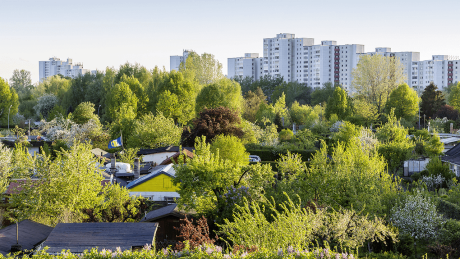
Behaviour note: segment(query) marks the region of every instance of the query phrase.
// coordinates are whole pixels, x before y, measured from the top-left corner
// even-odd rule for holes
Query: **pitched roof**
[[[138,154],[136,155],[146,155],[158,153],[169,152],[178,152],[180,151],[179,146],[164,146],[166,147],[162,147],[153,149],[142,149],[136,153]],[[184,150],[192,151],[193,149],[194,148],[186,147],[181,148]]]
[[[171,177],[174,177],[174,175],[167,172],[172,168],[172,164],[169,165],[159,166],[158,165],[157,169],[148,174],[137,179],[129,183],[126,187],[128,189],[132,188],[149,180],[152,179],[161,174],[163,174],[167,175]]]
[[[123,250],[130,250],[134,247],[140,247],[149,244],[151,245],[154,239],[157,227],[157,223],[59,223],[50,234],[44,244],[44,246],[49,246],[48,253],[59,253],[64,249],[68,249],[73,253],[81,253],[94,247],[100,250],[105,249],[116,250],[118,246]]]
[[[141,221],[142,222],[152,222],[161,218],[171,215],[178,216],[176,217],[183,218],[186,214],[178,210],[177,205],[178,204],[172,204],[167,206],[166,206],[149,212]]]
[[[456,145],[449,150],[450,151],[445,152],[445,155],[450,156],[454,156],[459,154],[460,152],[460,144],[458,145]]]
[[[22,247],[23,250],[32,250],[37,245],[41,242],[46,239],[53,229],[53,228],[45,225],[28,220],[24,220],[18,223],[19,226],[18,230],[19,234],[19,243]],[[12,245],[16,244],[16,224],[12,224],[0,230],[0,254],[7,255],[10,251]]]
[[[21,187],[24,185],[29,181],[30,181],[30,185],[32,186],[37,183],[38,183],[39,179],[13,179],[10,183],[6,191],[5,190],[5,194],[9,195],[13,194],[17,194],[21,192],[23,188]]]
[[[182,152],[177,152],[177,153],[161,162],[160,165],[163,165],[172,164],[172,160],[174,160],[175,163],[178,163],[178,158]],[[184,149],[183,152],[187,157],[192,158],[194,157],[194,153],[186,149]],[[185,159],[184,157],[184,161],[185,163]]]

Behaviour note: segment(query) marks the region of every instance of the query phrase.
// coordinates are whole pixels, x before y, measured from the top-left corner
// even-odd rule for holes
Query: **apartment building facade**
[[[175,70],[175,71],[179,71],[180,65],[183,61],[185,63],[186,59],[187,61],[188,55],[194,50],[183,50],[183,54],[181,57],[180,55],[170,56],[170,71]]]
[[[295,34],[285,33],[279,33],[275,38],[263,38],[263,57],[259,57],[257,53],[246,53],[244,57],[228,58],[228,78],[240,76],[244,77],[248,76],[256,80],[263,76],[268,75],[279,77],[283,77],[286,82],[301,82],[313,87],[319,87],[328,82],[341,84],[346,90],[350,90],[352,81],[352,71],[357,65],[362,55],[381,55],[398,59],[404,67],[405,81],[408,85],[420,92],[428,85],[433,82],[441,89],[459,81],[460,58],[444,55],[433,55],[432,60],[420,61],[420,52],[407,51],[399,52],[393,52],[389,47],[377,47],[374,52],[364,52],[364,45],[354,44],[338,45],[336,41],[329,40],[323,41],[318,45],[314,45],[314,38],[295,38]]]
[[[69,58],[65,61],[61,61],[59,58],[53,57],[46,61],[39,61],[39,78],[40,82],[41,82],[48,77],[60,74],[66,77],[74,78],[80,75],[87,73],[92,73],[94,74],[98,71],[94,70],[83,69],[83,63],[75,63],[74,65],[72,59]]]

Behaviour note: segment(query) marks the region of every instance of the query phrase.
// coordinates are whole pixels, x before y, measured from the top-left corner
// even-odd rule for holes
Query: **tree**
[[[101,170],[98,166],[99,162],[90,151],[92,147],[88,144],[79,144],[74,146],[68,151],[61,151],[53,161],[49,156],[43,156],[34,164],[34,176],[39,180],[33,180],[28,178],[26,182],[22,184],[18,194],[11,196],[10,200],[12,217],[17,219],[21,217],[30,219],[43,224],[54,226],[60,222],[81,222],[82,218],[82,209],[89,208],[101,203],[103,198],[98,195],[102,190],[101,180],[103,179]]]
[[[115,85],[108,93],[106,101],[106,115],[110,121],[115,121],[119,122],[125,118],[131,120],[137,117],[137,106],[138,100],[135,94],[131,90],[128,84],[122,82]]]
[[[181,63],[179,70],[180,72],[184,73],[185,77],[191,79],[195,80],[199,85],[205,85],[215,83],[219,81],[224,78],[222,71],[222,65],[219,61],[215,59],[214,55],[206,53],[203,53],[201,56],[196,53],[192,51],[189,54],[185,62],[186,63]]]
[[[262,89],[259,86],[255,92],[253,92],[250,90],[245,94],[244,99],[244,109],[243,118],[249,121],[254,123],[256,120],[256,114],[259,109],[259,107],[262,103],[266,104],[267,102],[266,100],[267,98],[263,93]]]
[[[298,125],[304,125],[308,128],[313,125],[313,124],[319,120],[319,115],[315,112],[314,108],[307,105],[301,105],[296,101],[295,100],[289,111],[292,122],[297,124]]]
[[[275,115],[279,114],[280,118],[283,118],[284,122],[284,126],[286,127],[289,125],[291,125],[291,120],[289,112],[286,106],[285,96],[284,92],[276,101],[273,106],[275,114]],[[282,126],[282,123],[279,124]],[[281,128],[278,129],[281,130]]]
[[[444,105],[445,105],[445,100],[442,92],[438,90],[437,91],[437,87],[432,81],[425,89],[422,94],[421,99],[420,110],[421,108],[421,114],[424,115],[429,118],[433,118],[434,114]]]
[[[398,119],[404,118],[402,119],[413,122],[415,120],[418,113],[419,105],[419,99],[416,91],[412,89],[406,84],[402,84],[392,91],[387,101],[385,109],[387,113],[390,113],[393,108],[395,115]]]
[[[226,107],[238,112],[242,114],[243,102],[243,98],[241,94],[241,89],[240,85],[236,82],[229,79],[222,79],[216,82],[205,86],[196,97],[196,112],[198,113],[202,111],[205,107],[208,108]]]
[[[7,82],[2,78],[0,76],[0,121],[4,124],[8,123],[8,114],[12,119],[12,115],[16,114],[18,111],[19,102],[18,101],[18,96],[15,90],[9,86]]]
[[[131,134],[128,136],[126,144],[128,147],[149,148],[155,148],[163,146],[172,145],[178,145],[180,141],[182,130],[180,127],[176,126],[172,118],[167,118],[160,113],[155,116],[151,113],[149,113],[135,120],[134,123]]]
[[[341,85],[330,83],[332,82],[325,82],[322,87],[316,87],[311,94],[311,104],[312,106],[316,105],[323,104],[331,97],[333,93],[335,88]]]
[[[242,141],[238,138],[232,135],[220,135],[215,137],[210,147],[211,152],[215,154],[219,154],[220,159],[229,160],[233,164],[237,166],[244,166],[249,164],[249,153],[247,153]]]
[[[223,134],[226,135],[233,135],[237,137],[242,137],[244,133],[240,127],[241,120],[236,112],[228,108],[222,107],[211,109],[205,109],[199,113],[199,117],[196,118],[193,122],[193,130],[182,140],[184,145],[191,146],[195,142],[196,137],[205,136],[207,141],[212,142],[215,136]]]
[[[356,68],[352,72],[353,81],[352,82],[352,91],[357,98],[362,98],[368,102],[377,106],[378,113],[382,112],[385,106],[385,104],[392,90],[396,88],[399,85],[403,84],[405,79],[404,71],[404,67],[399,60],[392,57],[385,57],[381,55],[364,55],[361,56]]]
[[[147,108],[149,101],[148,96],[145,90],[143,85],[140,83],[138,79],[133,76],[122,75],[121,80],[120,78],[120,83],[126,83],[129,87],[132,93],[136,96],[137,100],[137,114],[142,115],[148,112]]]
[[[39,97],[36,106],[34,106],[37,116],[43,116],[43,118],[47,119],[50,112],[54,107],[54,106],[58,104],[59,100],[57,98],[54,94],[44,94],[43,96]]]
[[[444,105],[439,108],[439,110],[435,113],[434,117],[437,118],[445,118],[445,117],[449,120],[453,120],[455,121],[459,119],[460,118],[460,114],[458,110],[454,109],[454,107],[449,105]]]
[[[28,90],[32,87],[31,75],[30,71],[15,69],[11,78],[10,79],[10,83],[12,88],[14,88],[16,92],[23,92]]]
[[[226,159],[222,159],[218,153],[212,153],[210,144],[207,144],[206,137],[196,138],[194,157],[193,159],[186,158],[185,164],[174,165],[175,173],[174,184],[180,187],[179,193],[181,197],[178,202],[179,206],[187,205],[186,210],[194,210],[200,214],[205,214],[207,218],[215,219],[219,217],[223,217],[224,210],[230,206],[226,201],[226,197],[236,189],[242,188],[248,191],[250,195],[259,195],[264,186],[269,186],[273,181],[273,174],[269,165],[264,165],[256,164],[248,166],[243,166],[238,162],[233,161]],[[232,157],[239,157],[246,156],[244,149],[240,148],[234,151],[244,154],[232,154]]]
[[[64,104],[66,109],[73,104],[69,102],[74,100],[74,98],[80,98],[82,94],[84,97],[84,90],[79,92],[75,92],[75,95],[69,95],[67,98],[67,93],[71,87],[72,81],[71,79],[68,79],[58,75],[56,75],[47,78],[40,82],[38,86],[32,91],[35,98],[39,98],[45,94],[52,94],[57,97],[60,104]]]
[[[171,71],[170,73],[163,75],[159,75],[161,78],[155,90],[156,96],[152,104],[156,111],[163,113],[163,115],[169,118],[173,118],[175,122],[183,124],[187,123],[195,117],[195,107],[196,103],[195,101],[198,89],[197,83],[185,78],[181,72]]]
[[[9,179],[12,173],[12,160],[13,152],[0,141],[0,194],[3,194],[6,190],[9,185],[10,179]]]
[[[88,121],[92,119],[95,123],[99,124],[99,117],[94,113],[95,111],[94,104],[89,102],[83,102],[78,105],[72,115],[72,119],[75,123],[80,124],[84,124],[88,122]]]
[[[411,235],[416,241],[421,240],[436,236],[436,230],[443,221],[442,216],[437,213],[436,206],[434,202],[432,202],[430,198],[425,197],[418,191],[412,195],[408,195],[404,201],[398,204],[391,209],[391,214],[390,221],[398,228],[401,233]],[[416,244],[414,241],[414,248],[416,248]]]
[[[448,102],[452,107],[458,111],[459,109],[460,111],[460,83],[455,84],[457,85],[453,85],[449,88],[451,88],[450,94],[448,96]]]
[[[336,114],[337,115],[339,119],[344,119],[349,116],[350,116],[352,111],[351,110],[350,104],[348,101],[348,95],[345,90],[344,90],[339,86],[337,87],[336,87],[331,97],[329,97],[327,105],[325,111],[325,115],[326,119],[330,119],[330,118],[332,114]]]
[[[306,85],[295,81],[296,82],[290,82],[288,83],[284,82],[275,87],[275,89],[271,97],[271,101],[277,100],[284,92],[286,96],[286,105],[291,106],[294,101],[296,101],[302,104],[308,104],[311,102],[311,98],[312,88]]]

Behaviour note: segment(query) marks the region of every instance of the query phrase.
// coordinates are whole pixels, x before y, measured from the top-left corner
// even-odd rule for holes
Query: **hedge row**
[[[247,150],[248,153],[252,155],[256,155],[260,157],[262,161],[275,161],[280,158],[280,155],[286,155],[287,151],[286,153],[279,153],[275,152],[272,150]],[[317,151],[313,150],[292,150],[291,153],[296,153],[300,155],[303,161],[308,161],[313,155]]]
[[[437,206],[438,211],[446,217],[453,219],[460,220],[460,206],[457,205],[453,203],[440,199],[439,201],[438,208]]]

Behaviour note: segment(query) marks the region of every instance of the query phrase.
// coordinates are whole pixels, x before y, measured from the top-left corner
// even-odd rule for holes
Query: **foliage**
[[[243,104],[243,98],[241,94],[241,89],[240,85],[236,82],[226,78],[217,81],[211,84],[204,86],[196,98],[196,112],[199,113],[205,108],[212,108],[225,107],[230,109],[234,111],[242,112]]]
[[[329,97],[331,97],[336,87],[340,85],[334,84],[330,82],[326,82],[328,83],[324,83],[322,87],[315,87],[311,95],[311,106],[316,105],[323,104],[328,101]]]
[[[416,117],[419,107],[419,98],[417,92],[409,87],[407,84],[402,84],[395,89],[391,92],[385,107],[385,111],[389,114],[393,108],[395,116],[399,119],[403,118],[408,121],[415,121]]]
[[[373,220],[368,220],[366,216],[362,216],[352,210],[344,210],[327,212],[326,210],[322,210],[314,212],[308,209],[303,208],[299,203],[294,203],[288,198],[287,202],[280,204],[281,212],[277,210],[275,203],[268,203],[268,210],[272,213],[273,221],[269,221],[265,215],[265,208],[254,202],[250,203],[246,201],[243,206],[238,206],[234,214],[234,223],[225,219],[225,224],[219,225],[222,234],[226,235],[231,242],[236,245],[255,246],[262,249],[266,249],[270,250],[290,246],[294,249],[301,250],[307,248],[317,239],[328,241],[328,243],[335,242],[346,247],[355,248],[361,245],[368,240],[374,241],[379,240],[383,241],[386,236],[395,239],[395,234],[385,226],[382,219],[376,218]]]
[[[95,111],[94,104],[89,102],[81,102],[76,108],[72,115],[72,120],[76,123],[81,125],[86,123],[90,120],[92,120],[97,124],[99,124],[99,117],[94,113]]]
[[[13,152],[7,147],[3,145],[1,141],[0,142],[0,194],[3,194],[6,190],[9,185],[9,177],[11,176],[12,172],[12,162]]]
[[[189,54],[185,62],[181,63],[179,70],[181,72],[188,78],[192,79],[201,85],[205,85],[215,83],[224,78],[222,71],[222,64],[217,60],[215,58],[213,54],[203,53],[201,56],[196,53],[192,51]]]
[[[11,78],[10,79],[11,87],[14,88],[16,92],[24,92],[30,89],[30,88],[32,84],[31,75],[30,71],[15,69]]]
[[[192,146],[194,142],[196,137],[206,136],[207,141],[211,142],[216,136],[221,134],[228,135],[233,135],[239,137],[243,137],[244,133],[240,127],[241,120],[236,111],[232,111],[231,109],[223,107],[220,107],[212,109],[205,109],[199,113],[199,117],[196,118],[193,122],[193,129],[186,138],[182,140],[184,144],[188,146]]]
[[[455,177],[455,174],[449,169],[449,165],[447,163],[443,163],[439,157],[437,156],[433,156],[435,157],[431,157],[429,162],[426,166],[426,169],[428,173],[427,177],[428,176],[435,177],[439,175],[446,180],[442,182],[442,187],[447,187],[447,182],[451,180]]]
[[[378,110],[376,105],[369,102],[363,99],[354,99],[353,102],[354,109],[354,113],[353,116],[349,117],[348,120],[353,123],[359,125],[370,127],[375,123],[377,122],[379,115]]]
[[[290,116],[292,120],[292,122],[297,124],[298,125],[305,125],[306,127],[310,127],[319,120],[319,116],[316,112],[314,108],[307,105],[301,105],[296,101],[294,101],[289,110]]]
[[[245,148],[243,144],[240,139],[232,135],[217,135],[214,139],[210,147],[211,152],[219,155],[220,159],[228,160],[234,165],[238,167],[248,165],[249,163],[249,153],[247,153]]]
[[[448,120],[452,120],[456,121],[460,118],[460,114],[458,110],[454,109],[454,107],[449,105],[444,105],[439,108],[439,110],[435,113],[434,117],[437,118],[447,118]]]
[[[264,75],[258,80],[252,80],[252,78],[248,77],[244,78],[240,77],[235,77],[234,80],[238,82],[241,86],[241,89],[244,96],[248,91],[252,91],[255,92],[257,88],[261,88],[261,89],[266,97],[267,95],[267,101],[271,102],[272,101],[271,97],[277,86],[281,85],[284,81],[283,77],[277,77],[270,75]]]
[[[438,205],[437,203],[437,208],[438,212],[442,214],[445,217],[451,219],[460,220],[460,206],[451,202],[441,199],[440,199]],[[460,239],[460,235],[459,233],[459,237]]]
[[[345,121],[340,124],[338,132],[333,135],[333,140],[336,142],[341,142],[345,145],[346,145],[352,141],[352,139],[358,136],[361,130],[360,128],[349,122]]]
[[[279,135],[279,139],[281,142],[285,141],[289,141],[293,139],[294,137],[294,132],[293,134],[292,130],[288,129],[284,129],[280,131]]]
[[[284,92],[286,95],[286,105],[291,106],[295,102],[303,104],[310,104],[312,88],[304,84],[303,84],[296,81],[292,82],[287,82],[289,83],[284,82],[275,87],[274,91],[271,97],[271,100],[277,100]]]
[[[66,114],[64,110],[61,106],[57,105],[56,104],[50,112],[49,111],[48,117],[48,121],[51,121],[57,118],[63,117],[64,119],[66,116]]]
[[[220,214],[225,208],[225,195],[231,187],[238,188],[242,186],[249,187],[252,196],[258,197],[263,187],[272,183],[273,179],[271,170],[269,165],[262,166],[258,164],[251,165],[243,167],[239,163],[235,163],[230,160],[221,158],[218,153],[211,152],[211,145],[206,143],[206,137],[201,137],[196,139],[195,150],[193,159],[186,159],[186,164],[179,164],[174,166],[176,173],[174,180],[174,185],[180,185],[178,192],[182,198],[177,202],[181,206],[187,205],[188,210],[194,209],[197,213],[215,219],[218,217],[228,217]],[[246,157],[248,157],[244,149],[239,149],[238,152],[244,152]]]
[[[22,184],[18,194],[14,195],[10,198],[10,205],[15,209],[10,210],[10,217],[19,220],[26,218],[47,225],[54,226],[60,222],[79,222],[82,217],[81,211],[85,208],[90,208],[96,204],[100,203],[101,199],[98,195],[102,188],[101,184],[102,176],[101,171],[98,167],[98,162],[91,152],[91,146],[87,144],[75,144],[70,150],[59,153],[55,159],[51,160],[49,156],[41,156],[41,159],[37,159],[34,166],[36,181],[28,177],[26,182]]]
[[[242,114],[243,118],[253,123],[256,122],[256,114],[259,109],[259,107],[262,103],[267,104],[266,98],[267,100],[267,98],[264,94],[261,88],[257,88],[255,92],[253,92],[250,90],[245,94],[244,99],[244,113]]]
[[[176,244],[176,249],[180,250],[184,249],[187,244],[192,248],[197,248],[202,246],[211,245],[215,243],[218,238],[217,236],[213,240],[210,235],[209,227],[207,223],[207,219],[203,216],[197,220],[196,225],[193,224],[193,218],[189,219],[186,217],[179,220],[185,222],[181,224],[179,230],[181,235],[177,236],[185,241],[183,242],[181,241]]]
[[[130,89],[129,85],[124,82],[115,85],[108,93],[106,98],[105,109],[105,115],[109,121],[113,121],[119,124],[124,120],[122,119],[133,120],[137,115],[137,109],[138,99],[134,93]]]
[[[48,77],[38,84],[38,86],[32,90],[34,96],[38,98],[46,94],[50,95],[54,95],[61,103],[64,100],[67,93],[70,88],[71,83],[72,83],[70,79],[66,78],[63,77],[59,75],[55,75],[55,76]],[[76,98],[73,96],[69,96],[69,98]]]
[[[134,160],[137,156],[137,152],[141,149],[137,148],[126,148],[121,152],[119,153],[118,160],[119,161],[121,162],[130,164],[130,168],[134,168]]]
[[[8,123],[7,119],[9,114],[10,117],[18,112],[18,108],[19,104],[18,100],[18,96],[15,90],[9,86],[7,82],[3,79],[0,76],[0,121],[1,123],[6,125]]]
[[[352,112],[351,107],[351,103],[349,103],[348,96],[347,92],[340,87],[339,86],[334,89],[333,95],[329,97],[325,111],[325,115],[326,119],[330,119],[330,118],[332,114],[336,114],[339,118],[343,119],[351,115]]]
[[[446,104],[445,101],[444,97],[442,92],[438,90],[437,86],[432,83],[430,83],[424,90],[421,96],[421,103],[420,105],[421,115],[426,115],[426,117],[430,118],[434,118],[434,114],[444,105]]]
[[[356,96],[377,107],[377,112],[381,113],[390,94],[397,86],[403,84],[406,76],[404,74],[404,67],[400,61],[391,57],[387,57],[380,55],[362,55],[360,58],[356,68],[352,72],[352,89]]]
[[[38,116],[42,115],[44,118],[48,118],[48,115],[50,112],[58,102],[59,101],[55,95],[51,94],[44,94],[44,95],[38,98],[38,100],[37,104],[34,108]]]
[[[436,229],[442,224],[442,216],[437,213],[435,204],[431,200],[429,197],[424,197],[421,192],[417,191],[412,195],[408,195],[404,201],[394,206],[391,210],[391,214],[390,221],[398,227],[400,232],[408,234],[415,238],[415,240],[426,239],[436,236]]]
[[[159,79],[159,83],[155,89],[155,96],[152,96],[153,105],[157,112],[162,112],[165,117],[169,118],[173,118],[175,122],[185,124],[195,117],[195,107],[196,103],[195,101],[199,87],[197,83],[191,80],[185,78],[182,74],[175,71],[171,71]]]
[[[450,87],[451,90],[448,96],[448,101],[449,105],[453,107],[456,111],[460,110],[460,83],[458,83]]]
[[[259,144],[259,142],[264,140],[262,139],[263,131],[259,126],[249,121],[243,119],[241,123],[241,128],[244,133],[243,137],[242,138],[243,144]]]
[[[171,145],[178,145],[180,141],[180,138],[182,131],[180,127],[176,126],[172,118],[167,118],[160,113],[154,117],[152,113],[148,113],[138,119],[134,120],[133,128],[131,134],[127,136],[126,146],[136,148],[154,148],[162,146]]]

